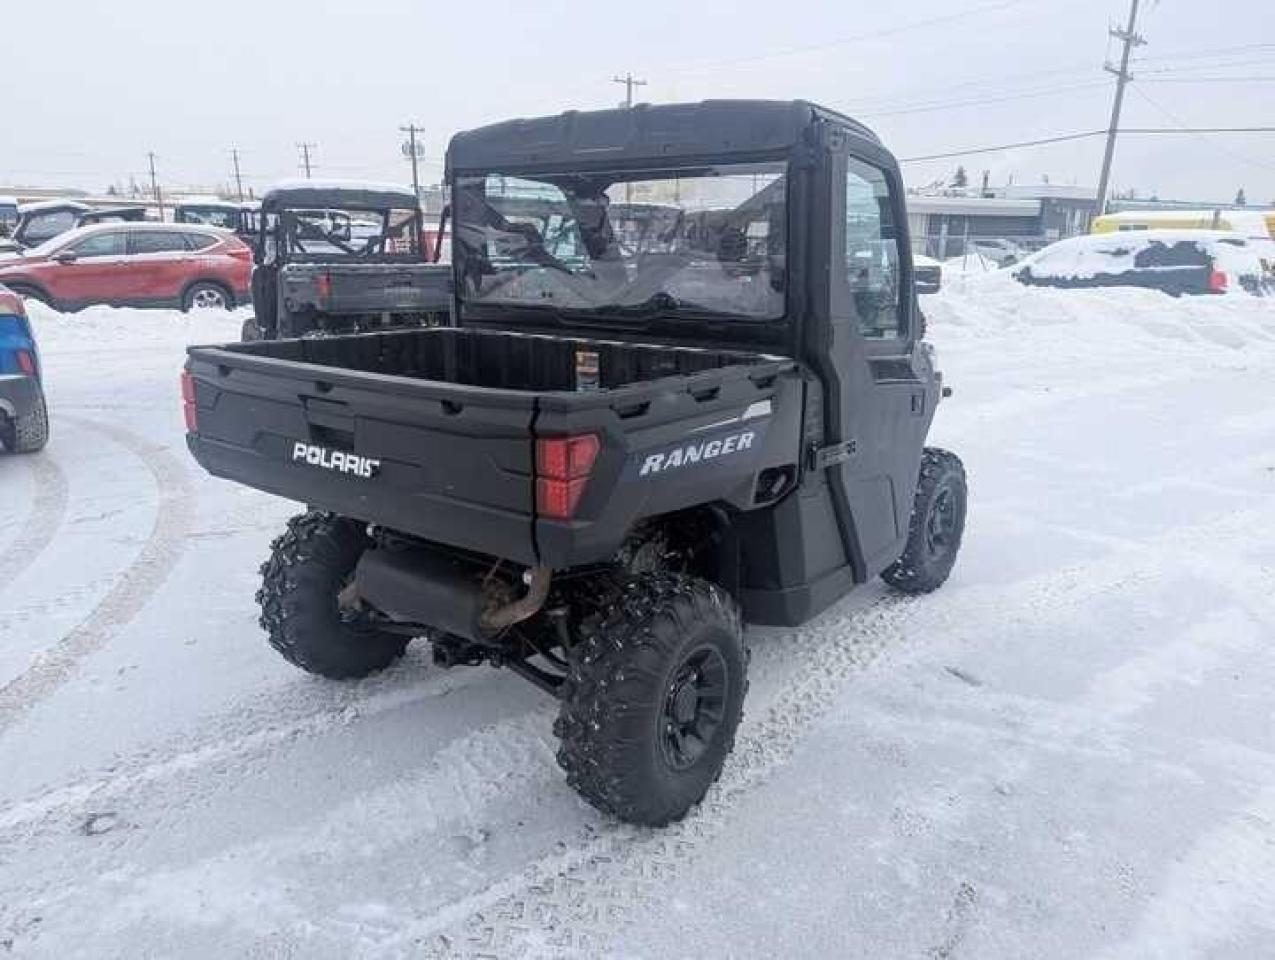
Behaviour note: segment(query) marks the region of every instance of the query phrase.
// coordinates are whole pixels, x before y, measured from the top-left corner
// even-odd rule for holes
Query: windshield
[[[385,258],[415,260],[422,256],[418,237],[420,211],[409,209],[376,210],[353,208],[342,209],[326,208],[322,209],[288,209],[268,216],[268,234],[265,250],[265,262],[272,262],[280,254],[279,243],[285,246],[284,255],[287,260],[326,260],[352,258]]]
[[[785,166],[781,162],[671,170],[507,176],[497,173],[457,177],[454,203],[457,274],[464,302],[549,307],[560,312],[646,316],[718,314],[760,320],[781,318],[784,311],[786,227]]]
[[[176,218],[178,222],[205,225],[234,230],[238,224],[238,209],[210,206],[208,207],[184,207]]]

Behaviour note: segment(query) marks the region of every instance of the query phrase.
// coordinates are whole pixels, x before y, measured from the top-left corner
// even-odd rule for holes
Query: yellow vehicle
[[[1098,216],[1091,223],[1091,233],[1098,234],[1129,230],[1176,229],[1229,230],[1242,233],[1250,237],[1275,237],[1275,211],[1201,210],[1160,210],[1126,211]]]

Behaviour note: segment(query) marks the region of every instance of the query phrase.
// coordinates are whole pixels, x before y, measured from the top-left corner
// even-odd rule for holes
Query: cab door
[[[125,236],[122,231],[108,230],[94,233],[70,243],[56,252],[49,270],[47,286],[52,296],[60,302],[74,304],[107,303],[119,302],[127,298],[126,291],[128,285]]]
[[[860,156],[847,147],[831,156],[831,215],[829,325],[840,437],[830,446],[828,460],[835,462],[858,548],[858,573],[870,578],[896,560],[905,544],[922,449],[940,390],[927,347],[917,344],[917,313],[901,183],[895,163],[882,150],[876,156]]]

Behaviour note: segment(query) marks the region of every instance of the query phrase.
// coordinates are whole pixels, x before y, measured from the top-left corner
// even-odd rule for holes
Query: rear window
[[[217,237],[207,234],[199,233],[187,233],[183,235],[189,250],[198,251],[206,249],[216,244],[218,239]]]
[[[148,254],[164,252],[185,252],[188,248],[183,234],[175,231],[140,231],[130,234],[130,252],[134,254]]]
[[[1133,266],[1140,268],[1208,267],[1211,259],[1203,248],[1195,241],[1184,241],[1167,244],[1159,241],[1152,241],[1136,253]]]

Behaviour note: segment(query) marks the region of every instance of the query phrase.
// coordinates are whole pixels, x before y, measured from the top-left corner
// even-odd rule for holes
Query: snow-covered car
[[[1270,277],[1256,244],[1236,232],[1187,230],[1149,230],[1074,237],[1054,244],[1026,259],[1011,275],[1024,284],[1070,288],[1127,286],[1156,289],[1173,296],[1223,293],[1240,291],[1260,295],[1270,290]]]
[[[1000,267],[1010,266],[1022,260],[1025,255],[1024,249],[1012,240],[1004,238],[972,238],[968,245],[974,249],[970,252],[975,252],[985,258],[994,262]]]
[[[917,294],[928,294],[937,293],[941,287],[942,273],[942,264],[938,260],[919,254],[913,254],[913,272],[914,284]]]

